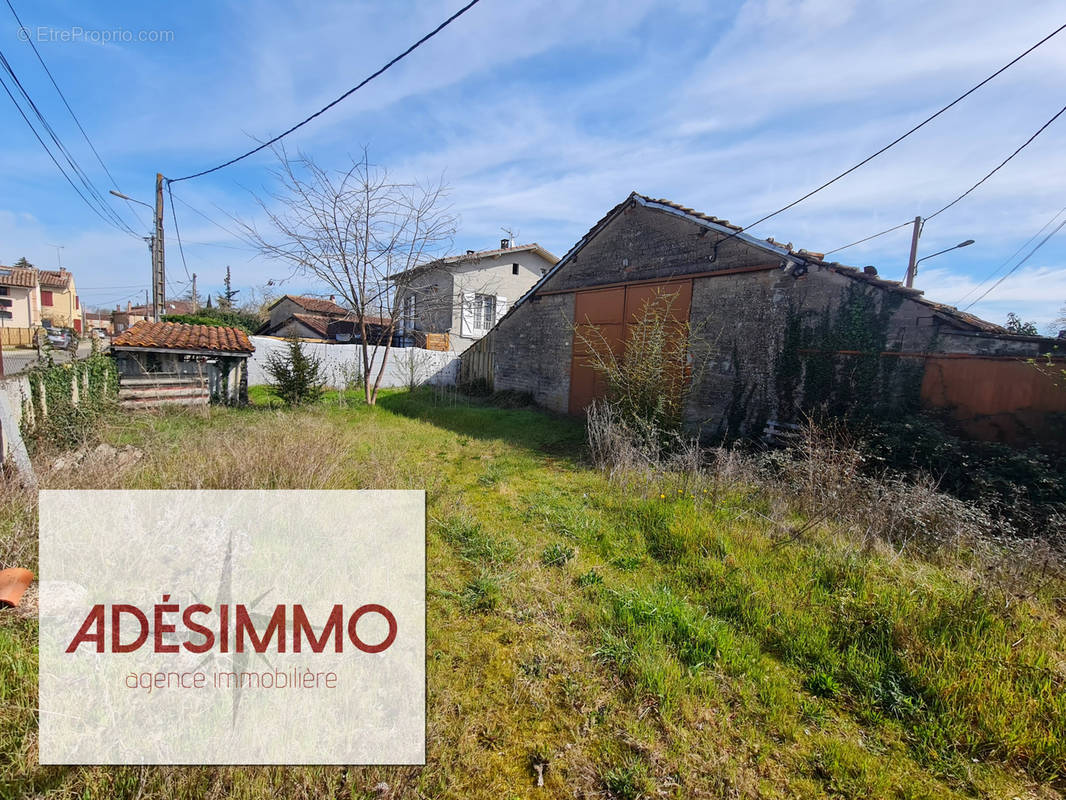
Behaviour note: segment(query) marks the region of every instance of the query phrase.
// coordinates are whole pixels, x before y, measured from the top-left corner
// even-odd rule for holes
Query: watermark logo
[[[40,495],[40,763],[45,764],[421,764],[425,757],[425,572],[424,493],[407,491],[42,491]]]
[[[46,26],[24,27],[18,28],[17,37],[20,41],[38,43],[81,43],[100,44],[169,43],[174,41],[175,35],[173,30],[137,30],[121,28],[105,29],[84,28],[80,26],[73,26],[65,28]]]

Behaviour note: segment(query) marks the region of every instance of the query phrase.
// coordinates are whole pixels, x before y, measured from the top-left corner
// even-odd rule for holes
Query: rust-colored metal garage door
[[[678,331],[689,318],[692,290],[692,280],[630,284],[575,292],[575,334],[572,349],[569,409],[571,414],[580,414],[595,400],[604,396],[607,390],[606,379],[589,364],[593,347],[608,348],[616,356],[623,355],[627,332],[631,325],[640,319],[649,304],[659,308],[678,324]]]

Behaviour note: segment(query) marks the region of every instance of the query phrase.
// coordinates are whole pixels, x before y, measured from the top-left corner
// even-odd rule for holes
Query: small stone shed
[[[233,404],[247,404],[248,359],[255,350],[246,332],[239,328],[179,323],[141,321],[114,338],[110,352],[116,360],[120,382],[119,402],[125,407],[149,407],[167,404],[201,405],[212,401]]]
[[[673,312],[690,322],[707,347],[686,410],[687,420],[708,433],[759,434],[769,422],[799,422],[807,412],[824,410],[841,415],[860,408],[879,414],[903,413],[922,407],[949,413],[970,436],[1001,441],[1063,440],[1066,394],[1052,374],[1060,369],[1061,340],[1012,335],[999,326],[924,297],[922,292],[879,277],[874,267],[859,269],[824,260],[823,255],[750,235],[728,222],[670,202],[633,193],[604,216],[499,322],[486,338],[462,356],[461,380],[485,379],[496,389],[530,392],[539,404],[561,413],[580,414],[605,388],[588,363],[574,330],[590,327],[614,344],[623,342],[639,305],[655,293],[677,294]]]

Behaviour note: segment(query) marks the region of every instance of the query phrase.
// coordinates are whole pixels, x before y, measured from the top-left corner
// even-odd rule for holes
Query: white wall
[[[381,386],[385,388],[408,386],[413,376],[415,384],[428,383],[438,385],[453,385],[457,380],[459,359],[454,353],[411,348],[391,348]],[[362,358],[361,346],[357,344],[332,344],[303,342],[304,352],[321,359],[329,387],[343,383],[343,372],[345,368],[361,372]],[[255,351],[248,361],[248,386],[265,385],[271,382],[265,368],[269,354],[273,352],[284,352],[288,345],[285,340],[271,337],[251,336]],[[371,370],[371,380],[375,380],[384,349],[380,347]]]

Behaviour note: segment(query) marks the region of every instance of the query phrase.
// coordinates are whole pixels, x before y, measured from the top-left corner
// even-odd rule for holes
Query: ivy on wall
[[[118,375],[114,360],[104,353],[94,352],[87,357],[64,363],[55,363],[49,353],[44,363],[30,369],[27,374],[30,392],[22,418],[22,434],[27,444],[34,447],[45,444],[61,447],[73,447],[85,439],[98,415],[115,404],[118,393]]]
[[[802,316],[790,309],[774,376],[780,419],[796,418],[802,414],[827,413],[834,416],[858,416],[901,413],[918,405],[924,362],[920,359],[885,356],[881,354],[899,350],[898,343],[890,342],[890,320],[904,300],[902,294],[881,291],[852,282],[843,293],[836,311],[824,315],[813,325],[805,325]]]

